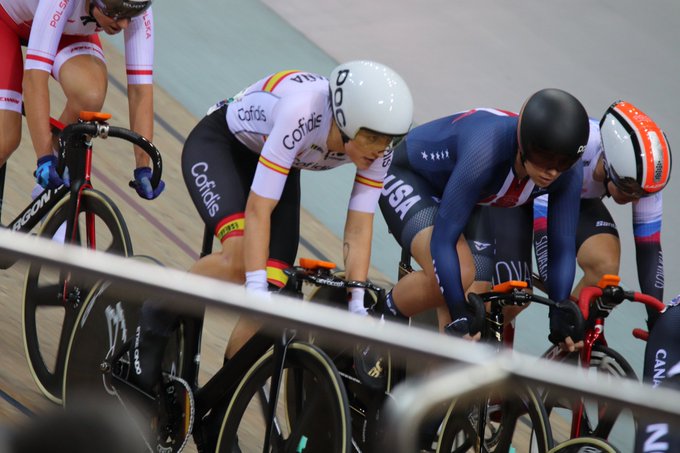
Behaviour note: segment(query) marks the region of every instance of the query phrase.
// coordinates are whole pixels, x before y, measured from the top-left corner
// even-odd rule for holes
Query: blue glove
[[[45,189],[55,189],[63,185],[70,186],[68,174],[65,170],[63,179],[57,172],[57,157],[53,155],[48,155],[42,157],[37,160],[37,167],[35,174],[36,182]]]
[[[135,181],[131,182],[131,186],[134,187],[138,195],[142,198],[149,200],[157,198],[163,191],[165,187],[165,183],[161,180],[155,190],[152,187],[151,182],[152,170],[148,167],[140,167],[135,169],[133,173]]]

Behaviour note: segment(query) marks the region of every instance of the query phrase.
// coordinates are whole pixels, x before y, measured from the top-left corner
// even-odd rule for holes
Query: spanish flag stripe
[[[286,71],[282,71],[275,74],[270,77],[265,83],[263,87],[263,91],[272,92],[280,82],[288,76],[292,74],[301,72],[297,70],[288,70]]]
[[[278,260],[270,258],[267,262],[267,266],[277,268],[282,270],[286,269],[291,266],[288,263]]]
[[[284,287],[287,282],[288,278],[284,272],[280,269],[272,267],[267,267],[266,272],[267,270],[267,280],[271,283],[279,287]]]
[[[221,220],[218,224],[218,228],[225,224],[235,220],[241,219],[245,218],[245,214],[244,212],[240,212],[229,216]]]
[[[276,172],[280,173],[284,175],[288,175],[290,170],[271,161],[260,155],[259,159],[259,163],[272,170]]]
[[[355,182],[376,188],[382,188],[383,184],[383,181],[378,181],[374,180],[358,175],[357,175],[355,179]]]

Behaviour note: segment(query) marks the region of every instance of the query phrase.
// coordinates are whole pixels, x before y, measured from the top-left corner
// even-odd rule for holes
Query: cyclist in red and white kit
[[[49,122],[50,104],[48,81],[50,74],[60,83],[67,100],[59,121],[66,124],[76,121],[80,111],[100,111],[103,105],[107,88],[107,70],[98,31],[114,34],[124,31],[130,123],[131,129],[150,139],[153,135],[153,44],[154,30],[151,0],[0,0],[0,166],[4,164],[19,144],[21,136],[22,95],[28,126],[37,158],[36,181],[44,188],[56,188],[64,182],[56,170],[56,159]],[[136,167],[134,171],[135,187],[141,197],[151,199],[159,195],[165,185],[161,183],[155,191],[151,188],[149,158],[141,149],[135,149]],[[25,66],[21,49],[22,44],[27,46]]]
[[[352,61],[338,66],[332,72],[330,78],[304,71],[283,71],[268,76],[252,84],[240,93],[213,106],[188,136],[182,154],[183,175],[191,197],[202,219],[222,243],[222,250],[202,258],[192,267],[191,272],[236,283],[245,283],[249,291],[266,292],[270,284],[282,288],[287,280],[283,270],[294,263],[299,240],[300,200],[300,169],[321,171],[352,163],[357,169],[353,182],[347,181],[351,192],[343,237],[343,255],[347,279],[366,281],[370,263],[373,220],[384,179],[392,159],[392,149],[411,128],[414,102],[405,81],[387,66],[371,61]],[[173,322],[173,315],[151,303],[145,303],[140,327],[141,339],[134,353],[140,360],[132,380],[139,387],[150,391],[160,377],[160,356]],[[232,334],[225,356],[232,357],[254,332],[256,326],[242,318]],[[351,312],[366,316],[363,289],[350,290],[348,307]],[[307,187],[311,191],[319,191],[317,187]]]
[[[631,204],[634,237],[639,284],[642,292],[663,300],[664,272],[661,244],[662,204],[662,189],[668,184],[671,174],[671,148],[664,133],[655,122],[633,104],[623,101],[617,101],[608,108],[600,121],[591,119],[589,140],[583,157],[584,173],[577,238],[577,262],[584,272],[584,276],[572,292],[575,297],[583,286],[596,285],[604,274],[619,274],[621,246],[616,224],[603,201],[603,197],[610,197],[618,204]],[[534,207],[535,248],[539,273],[545,279],[548,271],[546,257],[547,251],[546,222],[547,201],[542,197],[535,200]],[[651,308],[648,312],[649,330],[659,313]]]

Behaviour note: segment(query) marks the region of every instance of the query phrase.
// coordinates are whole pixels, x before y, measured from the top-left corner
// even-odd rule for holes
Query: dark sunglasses
[[[526,159],[529,161],[535,166],[545,170],[555,170],[561,173],[568,171],[579,159],[580,155],[573,157],[565,156],[556,154],[542,153],[532,151],[526,153]]]

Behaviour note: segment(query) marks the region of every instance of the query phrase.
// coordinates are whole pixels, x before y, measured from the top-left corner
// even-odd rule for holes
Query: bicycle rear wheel
[[[547,413],[539,394],[529,387],[521,386],[509,395],[491,395],[487,400],[484,435],[478,434],[480,405],[461,407],[455,401],[451,404],[443,420],[437,441],[436,452],[443,453],[477,451],[483,445],[481,451],[496,452],[506,452],[513,448],[519,451],[528,451],[546,453],[553,447],[552,433]]]
[[[61,403],[62,379],[68,342],[78,313],[91,286],[74,281],[71,274],[56,268],[31,262],[27,271],[23,296],[23,327],[22,332],[26,355],[30,371],[38,387],[45,396],[56,403]],[[87,189],[82,191],[78,217],[78,225],[75,243],[81,246],[125,256],[132,254],[132,248],[130,236],[122,214],[112,200],[104,194],[94,189]],[[46,216],[38,235],[47,238],[52,238],[69,215],[69,198],[65,196]]]
[[[119,361],[129,372],[129,352],[124,350],[124,345],[134,337],[140,316],[141,300],[120,297],[121,291],[110,285],[109,281],[100,281],[89,293],[78,315],[68,343],[63,380],[63,403],[66,407],[91,398],[118,398],[117,382],[112,377],[112,373],[104,373],[99,366],[114,354],[124,351]],[[195,336],[191,329],[191,324],[182,320],[170,339],[163,360],[162,370],[171,375],[184,377],[185,370],[191,368],[194,357],[188,344]],[[131,259],[157,262],[150,257],[136,256]],[[125,379],[127,373],[124,371],[119,374]]]
[[[619,422],[624,423],[623,418],[627,418],[635,423],[633,415],[629,413],[623,417],[620,411],[609,406],[606,401],[589,400],[584,400],[584,408],[580,424],[580,430],[576,435],[581,436],[591,436],[603,439],[608,439],[614,428]],[[595,344],[592,351],[590,365],[588,371],[589,376],[594,379],[610,381],[612,377],[639,380],[632,367],[623,356],[611,348],[600,344]],[[547,393],[544,397],[549,414],[554,407],[567,411],[567,418],[572,416],[572,402],[567,399],[557,397]],[[574,353],[568,356],[563,360],[578,363],[578,354]],[[556,433],[557,440],[564,440],[565,435],[561,433]],[[572,433],[566,433],[567,439]]]
[[[280,394],[270,449],[274,451],[343,453],[351,451],[350,420],[347,396],[335,366],[325,353],[313,345],[301,342],[292,342],[286,352],[283,383],[295,374],[295,382],[306,383],[298,401],[288,408],[284,407],[283,388]],[[231,453],[236,445],[240,445],[243,451],[262,451],[267,423],[265,409],[268,405],[266,398],[274,369],[273,349],[271,349],[256,362],[244,376],[233,395],[224,416],[219,433],[216,452]]]

